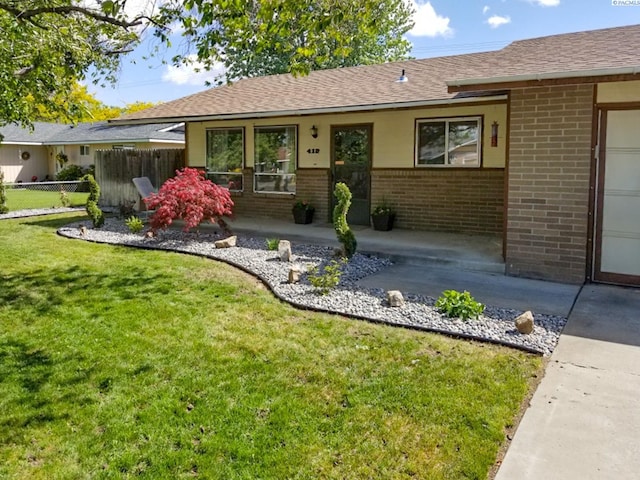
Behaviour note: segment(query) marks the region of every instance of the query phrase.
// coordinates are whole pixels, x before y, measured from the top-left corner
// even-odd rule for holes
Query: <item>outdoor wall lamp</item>
[[[311,135],[314,139],[318,137],[318,128],[314,125],[310,128]]]
[[[495,121],[494,121],[491,126],[491,146],[493,147],[497,147],[498,145],[498,132],[499,124]]]

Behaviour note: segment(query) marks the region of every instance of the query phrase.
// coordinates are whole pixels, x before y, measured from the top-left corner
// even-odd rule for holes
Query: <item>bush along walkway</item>
[[[221,234],[211,233],[185,233],[175,230],[166,230],[155,237],[130,233],[123,221],[110,218],[101,229],[88,228],[86,224],[71,224],[58,230],[59,234],[66,237],[102,243],[115,244],[148,249],[166,250],[207,257],[233,265],[258,277],[281,299],[301,308],[339,314],[359,319],[442,333],[458,337],[502,344],[547,356],[553,352],[567,318],[540,314],[535,314],[535,326],[530,334],[522,334],[515,328],[514,319],[524,312],[489,305],[478,318],[465,320],[443,316],[435,307],[435,299],[410,293],[404,294],[404,302],[392,308],[387,300],[387,292],[380,289],[366,289],[357,284],[358,280],[392,265],[389,260],[356,253],[349,261],[342,264],[339,285],[322,294],[310,283],[305,271],[328,264],[335,258],[333,248],[311,245],[293,245],[291,258],[283,260],[280,252],[268,249],[265,239],[240,237],[227,248],[217,248],[215,242],[222,239]],[[300,281],[291,281],[291,276],[296,277],[298,271],[302,273]]]

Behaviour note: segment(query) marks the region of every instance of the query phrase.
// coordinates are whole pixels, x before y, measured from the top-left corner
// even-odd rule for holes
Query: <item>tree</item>
[[[14,122],[27,126],[32,123],[33,104],[42,105],[50,114],[74,118],[74,111],[82,107],[72,96],[75,81],[88,79],[101,84],[115,81],[122,60],[151,32],[156,37],[158,49],[171,45],[174,36],[172,28],[180,25],[184,42],[183,52],[171,59],[177,65],[197,60],[209,69],[217,62],[223,62],[227,69],[226,80],[286,71],[301,75],[315,69],[395,60],[406,57],[411,45],[401,37],[412,27],[410,8],[401,0],[166,0],[150,11],[155,2],[128,2],[124,0],[49,0],[38,2],[27,0],[0,0],[0,125]],[[130,11],[131,5],[142,5],[141,11]]]
[[[77,80],[83,79],[88,75],[95,81],[113,81],[120,65],[122,55],[132,49],[140,39],[140,29],[148,19],[140,14],[129,21],[121,7],[124,2],[107,0],[99,3],[99,7],[81,7],[79,2],[68,0],[49,0],[37,3],[29,0],[0,0],[0,85],[0,124],[15,122],[27,126],[31,124],[34,104],[42,106],[54,116],[59,115],[73,118],[75,109],[82,108],[71,94]],[[61,102],[61,98],[71,100]]]
[[[219,186],[205,178],[205,173],[193,168],[185,168],[176,172],[176,176],[166,181],[157,192],[144,199],[146,207],[155,211],[151,218],[151,230],[166,229],[177,219],[184,220],[183,231],[187,232],[191,229],[198,227],[204,220],[219,224],[226,232],[228,228],[222,216],[231,217],[234,203],[231,199],[229,190]]]
[[[55,93],[50,101],[61,107],[52,111],[49,106],[34,102],[33,94],[29,94],[29,101],[33,103],[33,110],[29,117],[33,121],[68,123],[98,122],[116,118],[123,114],[136,112],[157,105],[152,102],[135,102],[122,107],[113,107],[104,104],[88,91],[87,87],[76,82],[68,93]]]
[[[305,74],[312,70],[324,69],[394,61],[407,58],[411,45],[403,36],[413,27],[412,10],[405,0],[285,0],[271,1],[249,0],[236,2],[228,1],[186,0],[184,6],[197,14],[180,18],[183,29],[183,36],[189,46],[197,52],[197,60],[210,70],[218,62],[222,62],[226,70],[225,77],[228,82],[239,78],[284,73]],[[183,56],[173,61],[187,63],[195,59]],[[211,19],[215,19],[216,28],[210,28]],[[177,7],[175,13],[179,16]]]

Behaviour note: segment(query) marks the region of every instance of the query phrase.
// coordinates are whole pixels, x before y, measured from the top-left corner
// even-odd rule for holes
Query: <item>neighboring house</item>
[[[237,213],[288,218],[295,199],[312,201],[320,221],[329,221],[332,202],[331,192],[336,181],[346,181],[354,195],[350,221],[368,225],[370,211],[384,199],[397,209],[397,227],[501,236],[503,244],[506,274],[579,283],[589,280],[640,285],[640,96],[640,25],[517,41],[498,51],[313,72],[304,78],[283,75],[246,79],[122,117],[115,124],[143,122],[186,122],[188,166],[203,167],[216,182],[232,187]]]
[[[0,167],[4,173],[6,182],[24,181],[28,182],[35,178],[40,181],[46,178],[54,178],[56,173],[62,167],[56,161],[56,156],[60,151],[68,156],[68,165],[88,166],[94,164],[94,154],[96,150],[118,149],[151,149],[184,148],[184,124],[112,125],[104,122],[67,125],[35,122],[33,131],[14,125],[0,126]]]

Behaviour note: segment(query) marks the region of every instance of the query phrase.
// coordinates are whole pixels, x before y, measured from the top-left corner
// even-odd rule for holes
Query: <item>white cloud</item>
[[[188,59],[192,62],[188,65],[175,66],[171,65],[166,66],[166,69],[162,76],[163,81],[179,85],[189,85],[204,86],[206,81],[214,83],[217,77],[224,74],[225,70],[224,66],[221,62],[216,62],[212,70],[207,71],[203,69],[203,64],[199,62],[195,61],[196,55],[190,55]]]
[[[486,5],[484,6],[482,11],[483,15],[487,13],[490,9],[490,7]]]
[[[413,18],[415,25],[409,33],[409,35],[418,37],[427,36],[425,37],[448,36],[453,35],[453,29],[449,26],[450,18],[438,15],[430,2],[422,3],[418,0],[407,0],[409,4],[415,11]]]
[[[536,5],[544,7],[552,7],[557,6],[560,4],[560,0],[529,0]]]
[[[512,21],[511,20],[509,16],[505,16],[493,15],[487,21],[491,28],[497,28],[502,25],[508,24]]]

